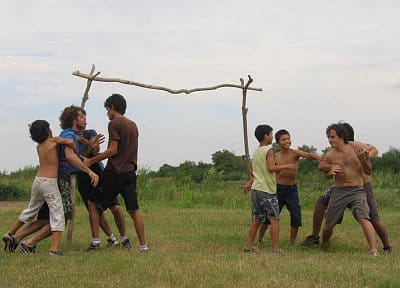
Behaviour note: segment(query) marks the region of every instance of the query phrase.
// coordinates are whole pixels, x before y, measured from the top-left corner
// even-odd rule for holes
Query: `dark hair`
[[[49,128],[50,126],[48,122],[44,120],[36,120],[30,124],[29,127],[30,136],[35,142],[39,143],[39,144],[44,142],[48,137],[49,139]]]
[[[104,104],[105,109],[106,108],[111,108],[112,106],[114,110],[118,112],[122,115],[124,115],[126,111],[126,101],[124,97],[122,95],[118,94],[113,94],[107,98]]]
[[[72,105],[65,108],[64,109],[61,114],[59,118],[60,123],[60,127],[63,129],[71,128],[73,124],[73,121],[78,117],[78,113],[81,112],[82,112],[82,114],[86,115],[86,111],[83,109],[77,106]]]
[[[275,133],[275,141],[278,142],[279,142],[280,138],[284,135],[286,135],[286,134],[290,136],[290,134],[287,130],[283,129],[279,130]]]
[[[347,130],[343,125],[339,124],[332,124],[328,126],[326,130],[326,135],[329,136],[329,132],[332,130],[334,130],[338,136],[338,137],[343,139],[345,144],[348,144],[348,140],[349,138]]]
[[[273,130],[271,126],[267,125],[258,125],[255,130],[254,134],[256,138],[259,142],[262,142],[265,134],[270,134],[272,131]]]
[[[341,125],[347,130],[348,136],[348,141],[354,141],[354,131],[353,127],[348,123],[344,122],[339,124]]]

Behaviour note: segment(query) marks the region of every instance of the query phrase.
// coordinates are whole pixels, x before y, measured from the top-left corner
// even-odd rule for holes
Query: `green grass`
[[[135,249],[128,251],[117,249],[108,249],[92,252],[85,252],[90,240],[90,233],[86,210],[82,205],[78,206],[74,235],[72,243],[66,243],[64,234],[62,246],[66,253],[65,257],[50,257],[47,253],[49,239],[39,243],[36,255],[27,255],[17,252],[11,255],[0,250],[0,287],[198,287],[400,287],[400,281],[397,277],[400,272],[400,261],[396,251],[390,255],[382,253],[378,259],[372,259],[367,256],[367,245],[360,227],[347,211],[343,224],[336,227],[330,252],[325,252],[316,247],[304,250],[298,245],[311,230],[312,209],[303,209],[304,227],[299,231],[298,244],[292,248],[288,247],[289,218],[285,209],[282,215],[281,226],[281,246],[285,252],[282,256],[269,253],[269,236],[262,245],[259,252],[250,255],[242,253],[250,220],[250,207],[225,209],[221,208],[178,208],[146,202],[141,209],[145,222],[150,253],[142,254]],[[8,207],[0,203],[0,232],[6,232],[16,219],[26,203],[20,202]],[[388,228],[391,240],[395,247],[399,247],[398,212],[384,209],[381,216]],[[136,243],[132,222],[127,218],[129,237]],[[249,204],[249,198],[241,194],[240,201]],[[102,243],[106,238],[102,233]],[[106,216],[111,219],[109,211]]]

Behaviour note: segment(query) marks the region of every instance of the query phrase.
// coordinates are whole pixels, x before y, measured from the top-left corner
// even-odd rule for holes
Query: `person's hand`
[[[246,194],[250,191],[251,187],[251,183],[249,181],[245,186],[243,190],[244,194]]]
[[[88,174],[91,179],[91,182],[92,186],[96,187],[99,181],[99,176],[96,174],[91,170],[90,169]]]
[[[97,134],[97,135],[90,138],[89,143],[89,144],[92,148],[94,150],[97,152],[99,151],[100,145],[100,144],[104,143],[105,139],[105,136],[102,134]]]
[[[339,165],[332,165],[331,169],[330,170],[327,174],[327,175],[331,176],[335,176],[343,174],[344,172],[343,168]]]

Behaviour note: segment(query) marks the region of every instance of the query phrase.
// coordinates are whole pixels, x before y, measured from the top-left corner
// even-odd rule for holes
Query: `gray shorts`
[[[328,207],[329,202],[333,186],[332,186],[321,195],[316,202],[318,204],[322,205],[326,207]]]
[[[279,220],[279,206],[277,196],[276,194],[271,194],[264,192],[252,189],[252,209],[253,219],[258,218],[263,223],[270,223],[270,219],[274,219]]]
[[[369,214],[370,211],[368,205],[366,194],[363,186],[359,186],[355,187],[333,187],[326,215],[326,225],[329,227],[333,227],[340,222],[343,216],[345,209],[348,208],[352,210],[352,213],[356,220],[365,219],[370,219]]]
[[[366,195],[368,204],[370,211],[370,221],[374,223],[375,222],[379,222],[380,218],[378,210],[378,206],[375,197],[373,193],[373,187],[371,183],[366,183],[365,185],[364,183],[364,188]],[[317,203],[326,207],[328,207],[329,202],[332,190],[332,187],[327,190],[320,196],[316,202]]]
[[[370,221],[374,223],[379,221],[380,219],[378,211],[378,206],[375,197],[373,193],[373,187],[371,183],[368,183],[364,184],[364,187],[367,198],[368,205],[370,210],[369,217],[370,215]]]

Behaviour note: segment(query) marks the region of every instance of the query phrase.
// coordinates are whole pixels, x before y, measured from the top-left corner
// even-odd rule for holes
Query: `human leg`
[[[278,252],[279,250],[279,219],[277,219],[271,218],[270,220],[271,224],[270,233],[271,238],[272,250],[274,252]]]
[[[110,207],[111,212],[112,212],[115,223],[116,224],[119,231],[121,237],[126,235],[126,224],[125,220],[124,213],[121,206],[118,204],[119,205],[114,205]]]
[[[366,183],[365,182],[364,187],[366,193],[368,205],[370,210],[369,216],[372,224],[375,230],[383,245],[384,250],[386,251],[390,251],[391,247],[386,226],[380,218],[378,210],[378,205],[375,197],[373,191],[373,187],[371,183]]]
[[[254,240],[258,230],[261,223],[260,219],[256,218],[254,218],[252,222],[248,231],[246,242],[245,252],[247,252],[253,249],[254,249]]]
[[[264,238],[265,233],[268,227],[269,223],[261,223],[258,230],[258,244],[260,244],[261,243],[263,238]]]
[[[375,235],[375,231],[371,223],[368,219],[359,219],[359,223],[360,223],[363,229],[364,234],[368,243],[370,249],[370,253],[376,253],[377,251],[376,240]]]

